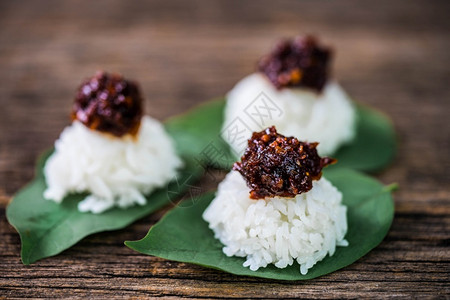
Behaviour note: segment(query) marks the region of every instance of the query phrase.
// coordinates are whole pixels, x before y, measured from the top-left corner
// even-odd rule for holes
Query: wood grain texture
[[[0,298],[39,297],[219,297],[287,297],[372,297],[450,297],[449,273],[450,209],[450,124],[448,116],[450,109],[450,32],[450,1],[277,1],[277,7],[270,0],[231,2],[226,0],[202,1],[54,1],[0,1]],[[124,230],[93,235],[60,255],[26,267],[20,263],[20,238],[6,220],[5,208],[11,196],[32,178],[34,163],[39,153],[51,146],[63,128],[69,123],[68,114],[74,91],[82,79],[101,69],[120,72],[139,81],[147,99],[146,112],[161,120],[211,98],[225,94],[239,79],[255,70],[255,62],[278,38],[306,32],[316,33],[335,49],[334,74],[352,97],[380,109],[392,117],[399,136],[400,148],[395,164],[377,176],[384,183],[399,182],[400,190],[395,193],[396,214],[391,230],[381,245],[354,264],[337,272],[306,282],[282,282],[236,276],[200,267],[142,255],[123,246],[123,241],[139,239],[170,207],[144,218]]]

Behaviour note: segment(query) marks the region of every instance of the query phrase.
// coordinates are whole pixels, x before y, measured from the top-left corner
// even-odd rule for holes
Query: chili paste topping
[[[272,126],[260,132],[254,132],[252,136],[248,141],[248,146],[240,161],[234,164],[233,169],[239,172],[244,178],[250,190],[250,198],[255,199],[278,196],[287,197],[291,197],[309,191],[312,187],[312,181],[320,179],[322,174],[322,168],[336,162],[334,158],[325,157],[321,158],[318,154],[316,148],[319,143],[310,143],[302,142],[293,137],[286,137],[277,133],[276,128]]]
[[[319,45],[315,37],[308,35],[306,36],[300,36],[293,39],[288,39],[280,41],[273,49],[271,53],[261,59],[258,64],[259,71],[263,72],[278,90],[284,87],[307,87],[320,92],[326,84],[329,72],[329,63],[331,59],[331,49]]]
[[[136,135],[140,126],[140,122],[143,112],[143,100],[138,85],[134,82],[126,80],[120,75],[116,74],[110,74],[103,72],[98,72],[95,76],[87,80],[80,85],[76,95],[71,114],[72,120],[78,120],[89,128],[102,132],[109,133],[115,136],[120,137],[126,134]]]

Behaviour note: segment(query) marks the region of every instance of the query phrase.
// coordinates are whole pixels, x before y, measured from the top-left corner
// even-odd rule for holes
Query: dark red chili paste
[[[248,141],[248,146],[240,161],[234,164],[233,169],[241,173],[250,189],[250,198],[255,199],[278,196],[287,197],[293,197],[298,194],[309,191],[312,187],[312,181],[320,179],[322,174],[322,168],[336,162],[334,158],[325,157],[321,158],[318,154],[316,148],[319,143],[310,143],[302,142],[293,137],[286,137],[277,133],[276,128],[273,126],[260,132],[254,132],[252,136]]]
[[[72,109],[71,118],[79,121],[89,128],[102,132],[109,133],[115,136],[120,137],[126,134],[136,135],[140,126],[140,122],[143,112],[143,100],[138,85],[134,82],[126,80],[120,75],[116,74],[110,74],[103,72],[98,72],[95,76],[82,83],[78,89]]]
[[[308,87],[320,92],[326,84],[329,72],[329,63],[331,59],[331,49],[319,45],[315,37],[307,35],[308,36],[300,36],[293,39],[288,39],[280,41],[273,49],[271,53],[261,59],[258,64],[259,71],[263,72],[278,90],[284,87]]]

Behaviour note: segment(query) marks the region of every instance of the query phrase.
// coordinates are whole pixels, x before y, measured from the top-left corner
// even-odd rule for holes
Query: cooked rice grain
[[[346,206],[342,205],[342,195],[325,177],[313,182],[313,188],[309,192],[298,195],[293,198],[278,197],[255,200],[249,198],[249,189],[241,175],[235,171],[231,171],[219,186],[215,199],[205,211],[203,217],[209,224],[215,235],[224,245],[223,252],[228,256],[237,256],[247,258],[243,265],[254,271],[273,263],[277,268],[285,268],[297,261],[300,266],[300,271],[303,275],[319,261],[327,255],[333,255],[337,246],[347,246],[348,242],[344,238],[347,231]]]
[[[136,204],[143,205],[147,203],[145,196],[156,188],[164,185],[176,175],[176,169],[180,167],[182,163],[176,154],[171,140],[161,123],[145,115],[141,121],[139,132],[135,139],[129,135],[119,139],[89,129],[80,123],[76,121],[62,132],[60,137],[55,143],[55,151],[45,165],[44,172],[48,188],[44,191],[44,197],[60,203],[67,194],[74,192],[90,192],[91,194],[78,204],[78,209],[83,212],[100,213],[114,206],[125,208]]]
[[[262,74],[256,73],[244,78],[228,93],[222,135],[236,153],[242,155],[246,145],[243,141],[250,138],[252,131],[260,131],[267,127],[275,125],[278,131],[286,136],[296,136],[300,141],[319,142],[318,151],[320,155],[331,155],[342,145],[352,140],[355,133],[355,124],[356,114],[351,100],[337,83],[333,81],[329,81],[322,92],[318,94],[306,88],[285,88],[278,91]],[[247,136],[236,135],[241,132]]]

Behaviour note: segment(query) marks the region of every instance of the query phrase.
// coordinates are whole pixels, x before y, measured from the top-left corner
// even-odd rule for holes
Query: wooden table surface
[[[450,297],[449,273],[450,207],[450,120],[450,1],[279,1],[275,7],[272,1],[125,1],[55,1],[0,1],[0,297],[136,297],[159,296],[186,297],[409,297],[431,296]],[[284,282],[235,276],[197,266],[169,261],[136,253],[124,246],[122,241],[140,239],[167,210],[163,209],[120,231],[96,234],[83,240],[75,246],[59,255],[28,266],[20,264],[20,237],[6,221],[5,209],[10,197],[33,177],[33,165],[39,153],[50,147],[61,131],[69,122],[68,114],[75,89],[83,78],[90,76],[98,69],[120,72],[139,81],[145,94],[147,113],[161,120],[211,98],[225,94],[240,78],[254,71],[256,61],[279,38],[300,33],[316,33],[336,50],[334,74],[352,97],[380,109],[392,117],[399,137],[399,152],[394,164],[376,177],[385,183],[398,182],[401,188],[395,194],[395,218],[389,234],[377,248],[355,263],[337,272],[306,282]]]

